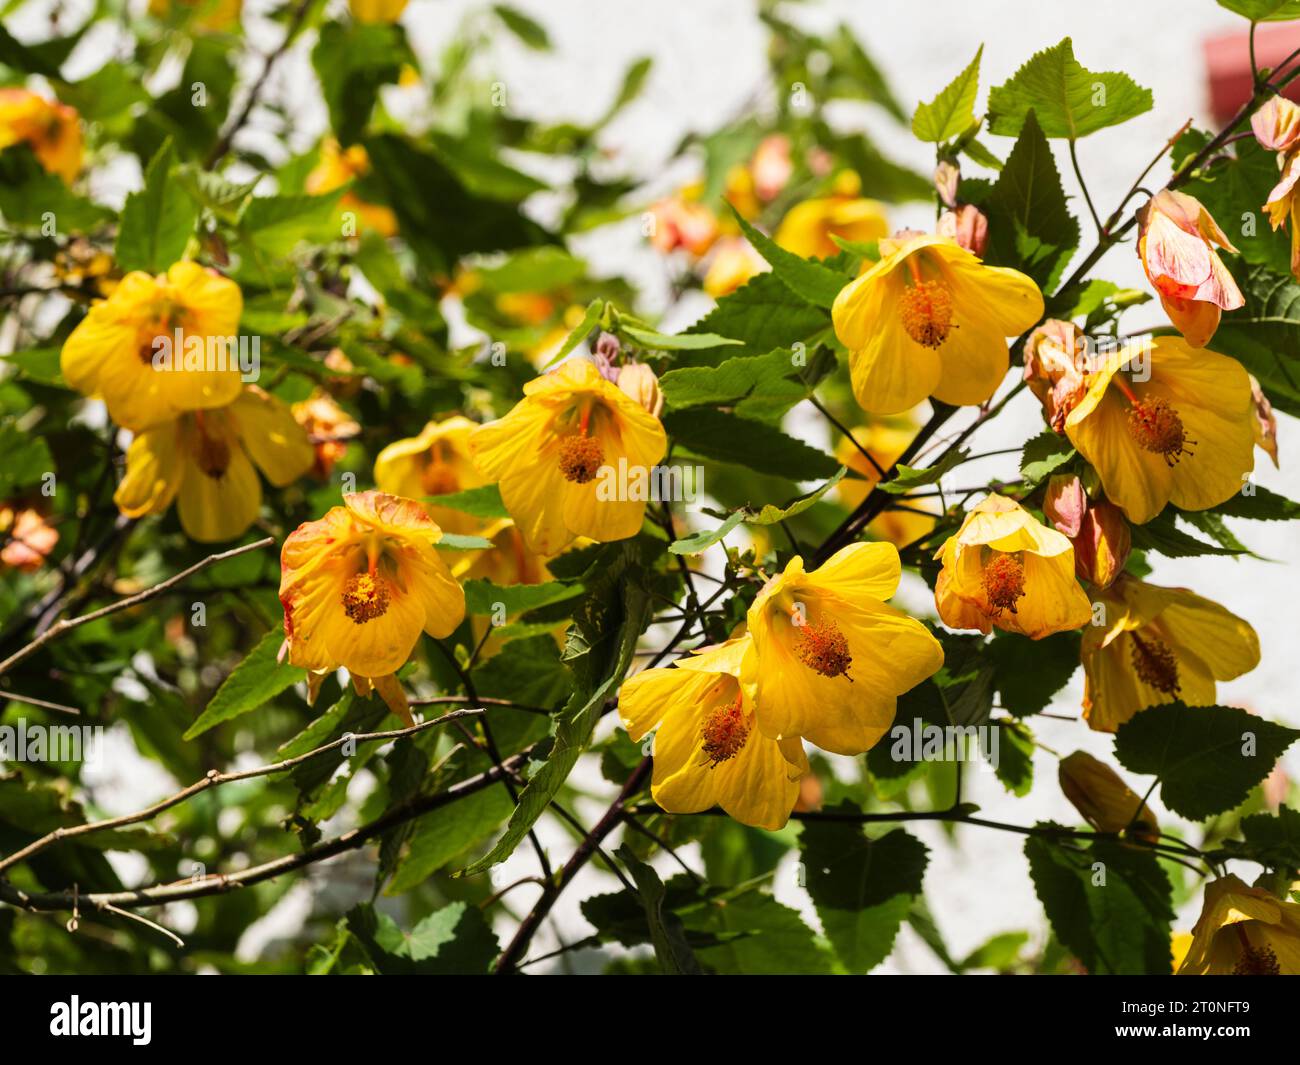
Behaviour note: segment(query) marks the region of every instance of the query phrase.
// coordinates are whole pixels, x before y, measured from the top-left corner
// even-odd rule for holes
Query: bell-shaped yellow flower
[[[309,195],[324,195],[368,174],[372,168],[366,149],[358,143],[343,149],[334,138],[327,137],[321,143],[317,165],[307,174],[303,187]],[[355,192],[347,191],[339,200],[339,210],[354,213],[362,228],[368,228],[385,238],[394,236],[399,228],[396,215],[389,207],[364,201]],[[354,15],[358,5],[371,9],[380,9],[387,0],[353,0]],[[364,22],[392,22],[400,13],[407,0],[400,0],[393,18],[357,18]]]
[[[1240,491],[1254,464],[1254,412],[1249,376],[1237,360],[1203,349],[1193,349],[1183,338],[1170,336],[1122,349],[1089,377],[1088,391],[1066,418],[1065,431],[1072,443],[1099,474],[1107,497],[1121,508],[1132,523],[1142,524],[1154,518],[1170,501],[1183,510],[1203,510],[1218,505]]]
[[[349,0],[350,13],[358,21],[364,23],[392,23],[397,21],[405,10],[408,0]]]
[[[303,524],[283,543],[280,591],[290,663],[316,672],[344,667],[352,674],[372,680],[392,675],[408,661],[423,631],[436,638],[448,637],[461,623],[465,610],[465,596],[434,548],[442,532],[417,501],[372,491],[344,495],[344,506],[335,506],[321,519]]]
[[[106,300],[98,301],[67,338],[61,353],[61,372],[69,385],[83,394],[103,398],[113,421],[136,431],[177,418],[183,412],[226,406],[238,397],[243,386],[237,351],[232,346],[237,339],[243,298],[237,283],[188,260],[174,264],[165,275],[152,276],[138,271],[127,274]]]
[[[134,518],[163,512],[177,500],[180,522],[187,535],[201,543],[236,539],[256,520],[262,499],[261,484],[253,466],[259,467],[273,485],[283,488],[306,473],[313,465],[316,452],[286,404],[251,384],[231,405],[220,409],[191,412],[138,433],[128,449],[126,474],[113,497],[122,514]]]
[[[641,527],[654,467],[666,452],[666,436],[659,420],[608,380],[588,360],[574,359],[524,385],[524,397],[504,418],[476,429],[469,438],[469,449],[476,467],[488,481],[499,481],[503,501],[531,550],[547,556],[559,553],[578,535],[603,543],[632,537]]]
[[[1084,631],[1081,654],[1085,673],[1084,716],[1093,730],[1113,732],[1136,713],[1148,707],[1177,700],[1192,707],[1215,703],[1216,681],[1233,679],[1253,669],[1260,660],[1258,637],[1250,625],[1221,606],[1185,589],[1155,586],[1123,574],[1110,587],[1098,593],[1098,622]]]
[[[619,695],[619,714],[631,740],[638,741],[656,727],[651,795],[662,808],[673,813],[695,813],[718,806],[746,825],[774,830],[784,826],[798,798],[800,778],[810,770],[798,736],[776,741],[757,728],[753,695],[751,639],[745,635],[681,659],[671,668],[651,668],[626,681]]]
[[[773,239],[778,245],[804,258],[829,258],[838,255],[841,250],[832,237],[860,243],[875,241],[886,236],[889,231],[884,207],[879,202],[859,197],[860,184],[855,173],[846,172],[837,178],[833,196],[810,198],[790,208],[777,228]]]
[[[755,652],[757,718],[760,729],[775,740],[799,735],[833,754],[857,755],[871,748],[893,723],[897,697],[937,671],[944,661],[941,645],[921,623],[883,602],[895,594],[901,575],[899,555],[893,544],[875,542],[848,545],[815,570],[805,572],[802,557],[794,556],[780,575],[768,581],[747,612]]]
[[[1176,975],[1300,975],[1300,903],[1281,900],[1263,888],[1252,887],[1232,874],[1210,881],[1206,886],[1202,912],[1193,930],[1191,942]]]
[[[19,143],[28,143],[43,169],[58,176],[69,185],[73,183],[81,170],[83,151],[83,140],[78,112],[68,105],[50,101],[24,88],[0,88],[0,150]]]
[[[1064,795],[1091,826],[1101,832],[1112,833],[1128,832],[1137,838],[1155,843],[1159,835],[1158,823],[1154,815],[1139,796],[1131,790],[1115,770],[1085,751],[1077,751],[1060,760],[1058,771],[1059,784]]]
[[[988,266],[950,238],[922,234],[899,242],[881,241],[882,259],[839,292],[831,311],[836,335],[850,352],[850,372],[856,400],[868,412],[883,414],[904,412],[928,396],[953,405],[980,404],[991,397],[1009,369],[1008,337],[1019,335],[1042,317],[1044,306],[1041,292],[1031,278],[1010,268]]]
[[[438,421],[430,421],[417,437],[397,441],[384,448],[376,458],[374,466],[375,485],[383,492],[417,499],[455,493],[481,486],[487,482],[475,467],[469,452],[469,437],[478,425],[460,414]],[[428,506],[429,514],[445,532],[467,535],[478,534],[483,524],[481,520],[448,507]]]
[[[948,539],[934,557],[943,561],[935,590],[936,607],[943,622],[954,629],[977,629],[987,634],[995,627],[1036,639],[1086,625],[1091,617],[1091,603],[1076,579],[1074,551],[1069,539],[1056,530],[1043,525],[1015,501],[992,494],[971,509],[958,532]]]

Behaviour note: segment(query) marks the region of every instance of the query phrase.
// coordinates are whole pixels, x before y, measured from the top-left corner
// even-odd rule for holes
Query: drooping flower
[[[241,535],[255,521],[263,498],[256,465],[276,488],[286,486],[306,473],[314,463],[315,451],[287,405],[255,386],[249,385],[234,402],[223,408],[190,412],[137,433],[127,452],[127,471],[113,498],[122,514],[133,518],[164,512],[176,500],[181,524],[187,535],[201,543],[229,540]]]
[[[960,528],[934,555],[943,562],[934,593],[939,616],[950,628],[990,632],[994,627],[1037,639],[1086,625],[1091,617],[1091,603],[1076,580],[1073,546],[1063,534],[1043,525],[1015,501],[992,494],[971,509]]]
[[[623,725],[634,742],[656,729],[651,794],[662,809],[675,813],[693,813],[719,806],[741,823],[774,831],[784,826],[800,794],[800,779],[810,770],[800,739],[795,735],[779,741],[764,734],[756,722],[751,641],[747,634],[678,660],[673,667],[648,669],[624,682],[617,705]]]
[[[1215,251],[1215,244],[1236,254],[1235,248],[1204,206],[1196,199],[1183,193],[1163,188],[1139,210],[1138,253],[1148,277],[1172,323],[1192,347],[1204,348],[1218,328],[1222,311],[1243,307],[1244,298],[1234,279]]]
[[[372,168],[366,149],[358,143],[343,149],[334,138],[327,137],[321,142],[318,162],[305,179],[304,189],[310,195],[323,195],[366,176]],[[361,226],[372,230],[382,237],[393,237],[399,229],[395,213],[389,207],[364,201],[353,191],[348,191],[339,200],[339,210],[354,213]],[[354,14],[362,22],[393,22],[405,6],[406,0],[351,0]],[[357,13],[359,8],[372,12],[395,9],[392,17],[366,18]]]
[[[1293,275],[1300,277],[1300,224],[1300,199],[1297,195],[1297,184],[1300,180],[1300,147],[1293,147],[1279,155],[1281,173],[1278,181],[1270,192],[1263,208],[1268,214],[1271,228],[1275,231],[1291,221],[1291,270]]]
[[[1043,502],[1043,512],[1055,529],[1071,541],[1075,554],[1076,573],[1080,579],[1094,584],[1101,588],[1108,587],[1123,569],[1131,552],[1131,531],[1119,508],[1106,499],[1090,500],[1079,477],[1072,474],[1052,476],[1049,480]]]
[[[316,389],[308,399],[293,404],[291,409],[295,419],[303,429],[315,450],[315,461],[311,472],[318,480],[328,480],[336,463],[345,455],[349,440],[361,432],[361,426],[324,389]]]
[[[74,108],[58,102],[51,102],[38,94],[23,88],[12,87],[0,89],[0,150],[22,142],[28,144],[42,167],[48,172],[58,176],[70,186],[82,169],[83,141],[79,116]]]
[[[1193,929],[1191,942],[1176,975],[1300,975],[1300,903],[1282,900],[1263,888],[1252,887],[1233,875],[1225,875],[1206,884],[1202,913]]]
[[[1118,505],[1132,523],[1143,524],[1157,515],[1170,501],[1183,510],[1203,510],[1220,504],[1239,491],[1254,465],[1253,409],[1248,374],[1237,361],[1205,349],[1193,349],[1180,337],[1157,337],[1149,344],[1123,348],[1090,376],[1088,392],[1066,418],[1066,434],[1099,475],[1108,498]]]
[[[767,582],[747,612],[756,658],[756,704],[759,729],[776,740],[801,735],[826,751],[854,756],[870,749],[893,724],[897,697],[937,671],[944,660],[938,640],[919,622],[885,603],[896,591],[902,571],[897,550],[891,543],[855,543],[837,552],[819,568],[806,572],[801,556],[792,558],[781,574]]]
[[[177,418],[181,413],[225,406],[237,399],[243,387],[236,345],[243,300],[237,283],[191,261],[173,264],[164,276],[135,271],[126,275],[106,300],[96,302],[66,340],[61,353],[61,369],[66,383],[83,394],[103,398],[112,420],[135,431]]]
[[[376,458],[374,466],[375,485],[382,491],[390,494],[423,500],[429,497],[456,493],[484,485],[487,479],[474,467],[469,448],[469,437],[478,426],[461,414],[437,421],[430,421],[417,437],[399,440],[385,447]],[[482,520],[452,508],[430,505],[425,507],[443,531],[460,535],[476,535],[482,530]]]
[[[713,298],[719,299],[741,287],[754,277],[771,269],[745,237],[732,236],[723,238],[716,244],[702,282],[704,291]]]
[[[394,23],[399,19],[407,6],[408,0],[349,0],[349,6],[352,16],[358,21],[364,23]]]
[[[842,464],[859,474],[860,478],[842,480],[836,488],[840,501],[851,510],[856,509],[880,480],[880,469],[889,470],[916,436],[918,428],[914,423],[902,424],[879,421],[852,429],[853,440],[843,436],[835,447],[835,457]],[[868,524],[866,531],[869,537],[890,542],[901,548],[912,543],[934,529],[939,519],[936,501],[931,497],[902,496],[897,502],[903,509],[886,509]],[[864,455],[858,445],[872,457]]]
[[[860,243],[875,241],[885,237],[889,231],[883,205],[876,201],[860,197],[860,181],[852,171],[845,171],[836,177],[832,195],[809,199],[795,205],[786,213],[774,235],[775,242],[783,248],[806,258],[827,258],[837,256],[841,250],[832,237]]]
[[[1127,832],[1135,837],[1153,842],[1158,838],[1159,830],[1156,818],[1140,797],[1132,791],[1113,768],[1084,751],[1077,751],[1059,761],[1058,778],[1063,794],[1093,828],[1106,833]]]
[[[376,491],[344,495],[344,505],[331,508],[321,519],[303,524],[286,539],[282,550],[280,596],[285,615],[285,631],[289,663],[317,673],[343,668],[362,681],[363,694],[373,685],[393,710],[410,721],[399,686],[393,676],[409,659],[423,631],[438,639],[448,636],[460,625],[465,613],[465,595],[434,548],[442,532],[418,502]]]
[[[602,376],[590,361],[574,359],[524,385],[524,398],[502,419],[476,429],[469,437],[469,450],[477,470],[490,481],[499,481],[502,498],[530,548],[541,555],[555,555],[579,535],[602,543],[634,536],[641,527],[648,495],[636,486],[647,487],[654,467],[666,452],[666,437],[660,421]]]
[[[1067,416],[1087,392],[1088,350],[1082,331],[1072,322],[1049,319],[1036,328],[1027,339],[1023,350],[1024,380],[1042,405],[1044,418],[1055,432],[1063,434]]]
[[[1259,639],[1249,624],[1221,606],[1185,589],[1154,586],[1123,573],[1108,589],[1098,592],[1099,621],[1084,631],[1081,654],[1085,674],[1084,715],[1092,729],[1111,733],[1143,709],[1176,700],[1193,707],[1214,704],[1217,681],[1230,680],[1252,670],[1260,662]]]
[[[1251,116],[1251,127],[1259,144],[1267,150],[1284,152],[1300,144],[1300,106],[1280,95],[1274,95]]]
[[[11,501],[0,504],[0,542],[4,543],[0,551],[0,562],[5,566],[29,573],[39,569],[58,543],[59,532],[37,508],[20,501]]]
[[[177,9],[193,11],[192,27],[196,29],[210,31],[219,31],[232,29],[238,26],[242,12],[242,0],[149,0],[149,14],[159,18],[165,17]]]
[[[882,414],[901,413],[929,396],[954,405],[979,404],[990,398],[1009,369],[1008,336],[1019,335],[1042,316],[1044,302],[1036,284],[1026,275],[1008,268],[988,266],[948,238],[920,234],[895,245],[892,241],[881,242],[881,260],[839,292],[832,310],[836,334],[850,352],[850,370],[855,396],[865,411]]]

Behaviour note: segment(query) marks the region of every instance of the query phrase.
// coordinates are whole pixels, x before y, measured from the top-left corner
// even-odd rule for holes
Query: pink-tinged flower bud
[[[755,152],[750,166],[755,192],[762,201],[769,201],[781,192],[789,181],[793,171],[789,138],[782,134],[772,134],[763,138]]]
[[[959,245],[978,257],[983,257],[987,245],[988,235],[988,219],[978,208],[971,204],[965,204],[955,209],[944,211],[939,220],[937,228],[939,235],[948,237],[956,241]]]
[[[1088,823],[1100,832],[1119,833],[1129,829],[1134,837],[1155,842],[1160,831],[1155,816],[1112,768],[1084,751],[1077,751],[1060,761],[1058,775],[1062,792]]]
[[[1064,432],[1066,418],[1087,393],[1085,356],[1086,348],[1081,331],[1071,322],[1049,319],[1031,333],[1024,348],[1024,379],[1043,407],[1044,416],[1051,428],[1058,433]]]
[[[1068,538],[1073,539],[1078,536],[1088,509],[1087,496],[1080,478],[1071,474],[1057,474],[1049,479],[1043,504],[1044,514],[1057,530]]]
[[[1250,375],[1254,415],[1254,433],[1255,443],[1269,455],[1275,467],[1279,467],[1279,460],[1277,436],[1277,422],[1271,403],[1254,375]]]
[[[1072,539],[1074,546],[1076,573],[1081,579],[1089,581],[1099,588],[1107,588],[1123,571],[1131,550],[1131,531],[1122,511],[1107,499],[1089,505],[1082,519],[1078,535]]]
[[[958,186],[960,181],[960,171],[958,166],[950,161],[944,160],[937,165],[934,174],[934,183],[940,199],[943,206],[950,209],[956,207]]]
[[[620,376],[620,367],[616,364],[621,352],[621,346],[616,336],[602,330],[592,350],[593,361],[600,372],[602,377],[611,382],[617,384]]]
[[[1300,107],[1284,97],[1275,95],[1252,115],[1251,122],[1252,131],[1261,146],[1272,151],[1287,151],[1300,143]]]
[[[657,418],[663,412],[664,403],[657,377],[648,365],[638,363],[632,363],[622,367],[619,374],[618,383],[620,390],[637,402],[647,411]]]

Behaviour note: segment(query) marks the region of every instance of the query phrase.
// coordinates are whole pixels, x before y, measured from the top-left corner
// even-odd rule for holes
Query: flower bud
[[[1068,538],[1073,539],[1079,535],[1087,510],[1087,496],[1080,478],[1070,474],[1057,474],[1049,479],[1043,504],[1044,514],[1056,529]]]
[[[960,176],[960,171],[958,166],[947,160],[939,162],[934,173],[934,183],[941,202],[943,206],[950,209],[956,207],[956,199]]]
[[[1051,428],[1059,433],[1063,432],[1067,416],[1086,394],[1087,386],[1082,356],[1085,347],[1082,332],[1071,322],[1049,319],[1031,333],[1024,348],[1024,379],[1043,407],[1044,416]]]
[[[624,393],[637,402],[646,410],[657,418],[661,415],[664,404],[657,377],[648,365],[638,363],[632,363],[622,367],[619,373],[618,386]]]
[[[618,383],[620,368],[617,363],[621,352],[621,346],[617,337],[608,332],[602,331],[592,349],[593,361],[604,378],[612,383]]]
[[[1113,833],[1124,832],[1132,824],[1131,833],[1137,838],[1154,842],[1158,837],[1158,824],[1153,814],[1113,769],[1084,751],[1077,751],[1060,761],[1058,775],[1062,792],[1088,823],[1100,832]]]
[[[1131,535],[1130,528],[1121,510],[1107,499],[1090,504],[1083,516],[1078,535],[1073,539],[1077,575],[1100,588],[1108,587],[1123,570],[1131,550]]]
[[[982,258],[987,247],[988,231],[988,219],[978,208],[971,204],[965,204],[952,210],[945,210],[939,220],[937,227],[938,234],[953,239],[962,247],[978,257]]]
[[[1300,142],[1300,107],[1284,97],[1275,95],[1251,116],[1251,126],[1257,140],[1262,147],[1275,151],[1287,151]]]
[[[1277,435],[1277,421],[1270,402],[1254,375],[1250,375],[1254,416],[1254,431],[1255,443],[1269,455],[1275,467],[1279,466]]]

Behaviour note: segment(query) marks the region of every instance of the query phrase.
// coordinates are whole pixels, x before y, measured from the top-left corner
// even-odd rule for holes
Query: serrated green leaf
[[[1026,444],[1022,453],[1020,471],[1026,483],[1032,486],[1038,484],[1072,459],[1076,452],[1068,438],[1051,430],[1047,429],[1029,440]]]
[[[969,65],[946,86],[932,102],[919,104],[911,122],[912,133],[920,140],[933,143],[946,142],[966,132],[976,121],[975,106],[978,89],[980,63],[983,49],[981,45]]]
[[[283,631],[277,628],[267,633],[221,684],[203,712],[184,734],[183,739],[190,740],[220,724],[259,708],[294,684],[305,679],[306,670],[276,661],[284,637]]]
[[[481,578],[467,581],[463,585],[468,613],[478,615],[491,614],[502,608],[505,615],[510,616],[573,598],[583,593],[582,584],[554,582],[527,585],[523,584],[504,586],[498,585],[489,580]]]
[[[746,238],[771,266],[773,274],[793,292],[815,306],[830,308],[839,292],[851,279],[835,270],[787,251],[750,224],[733,206],[732,212]]]
[[[1217,0],[1219,6],[1256,22],[1300,20],[1300,0]]]
[[[703,457],[743,465],[761,472],[800,481],[829,478],[840,468],[840,464],[831,456],[789,436],[774,426],[711,408],[694,408],[664,414],[664,428],[676,443]]]
[[[948,450],[934,466],[923,468],[913,467],[902,464],[897,465],[895,476],[878,484],[881,491],[894,495],[903,495],[919,487],[937,483],[949,472],[969,456],[969,450]]]
[[[123,209],[115,249],[116,264],[124,271],[141,270],[151,273],[162,272],[181,259],[194,230],[198,208],[177,178],[175,172],[175,153],[171,141],[167,140],[145,169],[145,190],[129,194]]]
[[[425,502],[434,507],[443,507],[465,513],[478,518],[489,520],[505,518],[509,516],[501,499],[498,485],[490,484],[458,492],[426,497]]]

